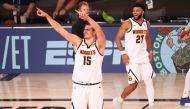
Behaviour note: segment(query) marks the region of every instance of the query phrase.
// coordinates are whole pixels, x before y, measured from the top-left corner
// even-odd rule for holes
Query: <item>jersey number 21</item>
[[[137,35],[136,39],[136,43],[142,43],[144,38],[144,35]]]

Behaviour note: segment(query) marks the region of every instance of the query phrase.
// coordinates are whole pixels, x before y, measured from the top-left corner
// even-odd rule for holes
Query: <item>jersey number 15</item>
[[[83,64],[86,65],[91,65],[91,57],[89,56],[84,56],[84,60]]]

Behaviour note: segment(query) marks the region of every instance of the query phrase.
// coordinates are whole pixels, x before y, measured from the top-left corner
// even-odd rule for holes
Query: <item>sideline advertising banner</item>
[[[73,70],[73,51],[72,44],[69,43],[62,37],[51,27],[1,27],[0,30],[0,72],[3,73],[71,73]],[[182,41],[177,34],[181,31],[181,27],[170,25],[172,26],[155,26],[151,27],[151,36],[153,45],[154,53],[154,60],[153,67],[155,72],[162,73],[168,73],[185,72],[185,70],[189,69],[190,61],[190,37]],[[103,64],[103,72],[113,72],[117,73],[121,72],[125,72],[125,68],[122,62],[120,53],[118,50],[114,41],[116,35],[119,27],[103,27],[107,39],[106,46],[106,50],[104,59]],[[71,27],[69,26],[64,28],[71,32]]]

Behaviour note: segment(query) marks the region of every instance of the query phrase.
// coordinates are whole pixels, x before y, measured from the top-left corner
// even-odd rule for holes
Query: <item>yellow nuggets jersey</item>
[[[148,54],[147,49],[146,39],[146,35],[148,31],[148,27],[147,23],[145,19],[144,20],[142,24],[140,24],[136,22],[131,18],[129,18],[129,19],[131,23],[131,27],[127,32],[126,30],[125,37],[125,48],[126,52],[128,55],[130,59],[129,62],[136,63],[145,63],[149,62]]]
[[[75,54],[75,58],[74,69],[72,78],[74,82],[83,83],[94,83],[101,82],[102,80],[102,67],[103,55],[100,54],[98,50],[95,42],[90,46],[89,46],[86,44],[84,38],[83,40],[79,46]]]

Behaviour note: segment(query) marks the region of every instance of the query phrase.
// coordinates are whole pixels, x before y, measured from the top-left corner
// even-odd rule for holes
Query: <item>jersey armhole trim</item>
[[[102,57],[104,55],[102,54],[101,54],[96,44],[96,40],[95,42],[95,46],[98,52]]]
[[[82,45],[83,39],[82,40],[76,50],[77,51],[74,50],[75,55],[76,54],[80,46]]]
[[[128,33],[132,30],[132,23],[130,19],[129,19],[131,26],[130,24],[130,28],[125,32]]]

